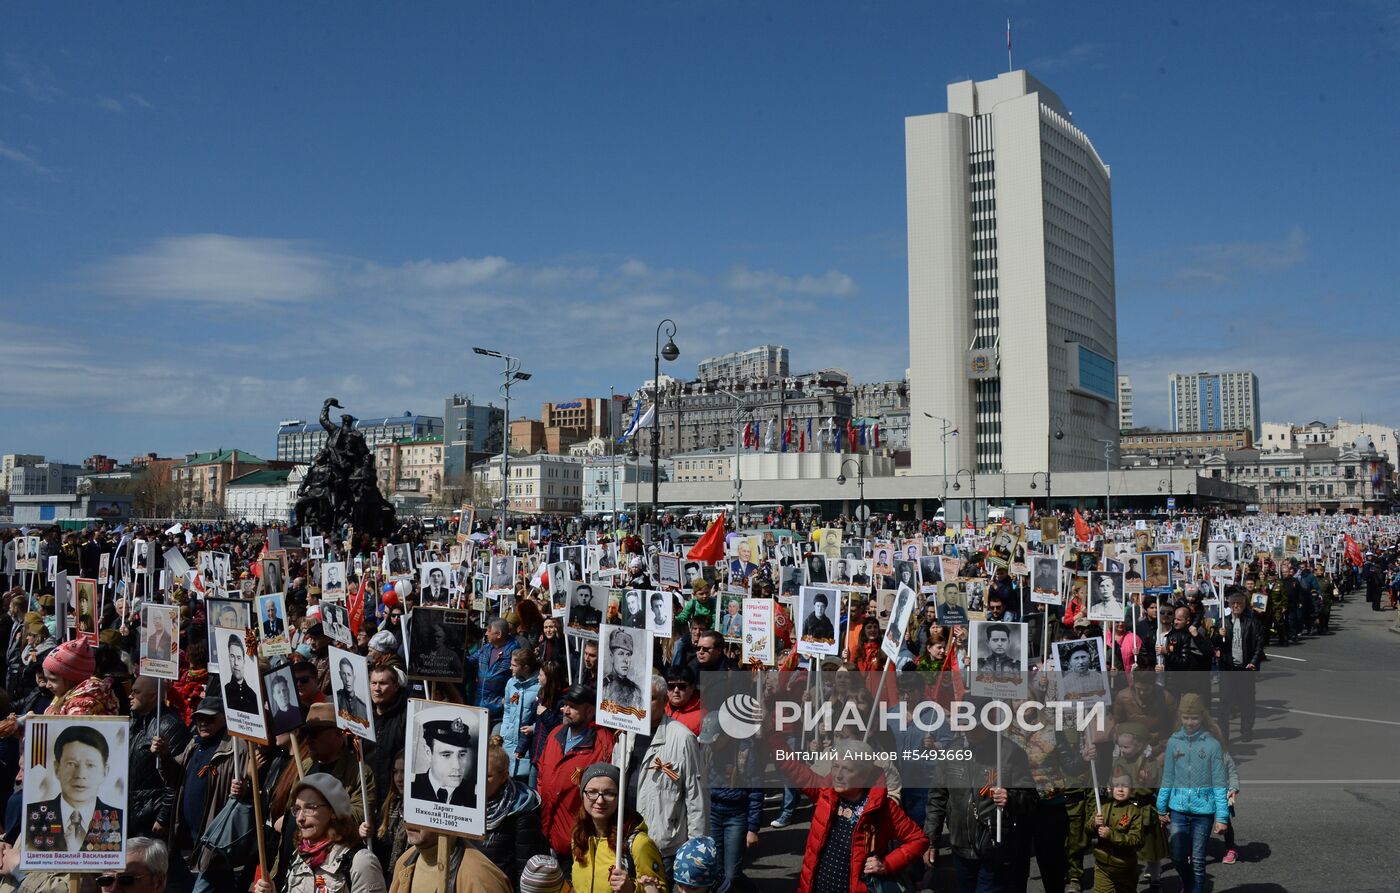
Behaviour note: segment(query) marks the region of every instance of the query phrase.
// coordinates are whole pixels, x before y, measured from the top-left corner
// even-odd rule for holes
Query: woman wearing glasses
[[[572,837],[572,881],[574,891],[604,891],[613,890],[624,893],[653,893],[666,890],[665,870],[659,849],[647,833],[644,822],[629,802],[623,819],[622,836],[625,843],[621,859],[616,859],[619,770],[610,763],[591,764],[582,774],[580,785],[582,803]]]
[[[292,790],[291,815],[295,823],[296,846],[282,884],[276,886],[265,878],[258,878],[251,893],[385,893],[384,875],[378,859],[361,843],[357,820],[353,814],[349,794],[338,780],[325,773],[307,774]]]

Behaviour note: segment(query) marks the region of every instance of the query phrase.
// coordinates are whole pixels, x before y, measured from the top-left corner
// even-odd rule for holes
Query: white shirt
[[[64,798],[60,798],[60,809],[65,837],[66,848],[67,852],[76,852],[80,851],[84,843],[91,824],[97,801],[90,802],[83,810],[73,806]],[[72,832],[73,816],[77,813],[83,832],[75,840]]]

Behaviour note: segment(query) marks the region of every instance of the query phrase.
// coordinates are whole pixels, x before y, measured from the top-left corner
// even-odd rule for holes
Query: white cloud
[[[1243,275],[1281,272],[1304,262],[1308,257],[1308,237],[1301,226],[1295,224],[1286,235],[1278,240],[1221,242],[1189,246],[1186,250],[1188,257],[1175,271],[1169,284],[1180,286],[1223,284],[1233,282]]]
[[[4,158],[16,163],[36,174],[43,176],[51,176],[51,170],[39,162],[30,155],[0,141],[0,158]]]
[[[366,276],[371,282],[408,288],[446,289],[474,287],[490,281],[510,269],[511,265],[505,258],[490,256],[481,258],[460,258],[450,261],[419,260],[405,263],[397,267],[387,268],[372,264],[367,267]]]
[[[141,108],[147,110],[154,110],[155,106],[140,94],[132,92],[127,94],[127,99]]]
[[[98,106],[104,110],[111,112],[120,113],[125,111],[124,107],[118,100],[105,96],[99,96],[97,100]]]
[[[818,276],[807,274],[797,277],[788,276],[771,271],[753,270],[738,264],[730,270],[725,282],[729,288],[738,291],[766,291],[776,293],[791,293],[845,297],[855,295],[859,288],[851,277],[833,268]]]
[[[324,258],[289,240],[233,237],[216,233],[163,237],[135,255],[113,260],[97,268],[95,285],[111,293],[139,299],[200,302],[214,304],[252,304],[300,301],[328,293],[333,285],[333,266]]]
[[[13,53],[6,53],[5,63],[9,73],[7,88],[12,91],[17,90],[37,102],[50,103],[62,98],[67,94],[59,86],[47,67],[42,65],[32,65]]]

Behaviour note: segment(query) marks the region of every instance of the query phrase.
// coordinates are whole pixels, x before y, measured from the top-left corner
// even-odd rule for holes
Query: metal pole
[[[679,354],[672,340],[676,331],[676,324],[668,318],[659,323],[656,331],[654,361],[653,396],[653,409],[654,415],[651,430],[652,497],[651,520],[653,524],[657,523],[659,496],[659,453],[660,449],[659,438],[660,427],[659,386],[659,364],[661,356],[660,333],[669,323],[668,340],[668,361],[675,359]]]
[[[504,544],[506,538],[507,522],[509,507],[508,489],[509,485],[509,461],[510,427],[509,409],[510,403],[510,359],[506,357],[504,373],[504,408],[505,426],[503,442],[502,477],[502,501],[498,540]]]
[[[617,514],[617,491],[618,485],[615,460],[615,433],[612,429],[611,421],[615,400],[615,388],[610,386],[610,399],[608,415],[609,421],[609,488],[611,492],[612,506],[612,516],[611,520],[613,528],[617,528],[618,521]]]
[[[868,517],[869,513],[866,506],[863,487],[864,483],[863,465],[862,461],[858,458],[858,485],[862,519],[862,539],[868,539]]]

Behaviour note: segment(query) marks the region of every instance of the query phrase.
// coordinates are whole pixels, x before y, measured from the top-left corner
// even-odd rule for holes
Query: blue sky
[[[1265,419],[1299,421],[1342,414],[1400,422],[1400,378],[1386,337],[1394,321],[1400,129],[1393,89],[1400,56],[1400,6],[1380,0],[1336,3],[1122,4],[779,3],[11,4],[0,15],[0,393],[0,452],[38,452],[62,459],[235,446],[270,455],[279,418],[312,415],[330,394],[358,415],[432,412],[454,391],[497,400],[497,366],[470,353],[476,343],[519,354],[536,377],[513,394],[533,414],[541,401],[632,389],[649,376],[656,321],[674,316],[682,355],[671,371],[689,376],[701,357],[770,341],[790,345],[795,367],[843,366],[863,380],[901,376],[907,363],[903,117],[944,110],[946,83],[1005,71],[1004,17],[1013,18],[1015,60],[1057,91],[1113,170],[1121,369],[1134,377],[1139,423],[1163,424],[1169,371],[1254,369],[1260,376]]]

